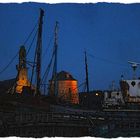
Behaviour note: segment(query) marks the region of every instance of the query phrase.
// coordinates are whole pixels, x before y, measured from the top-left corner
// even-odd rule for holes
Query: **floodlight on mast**
[[[133,79],[136,79],[136,70],[138,66],[139,64],[140,66],[140,63],[135,62],[131,61],[128,61],[129,65],[130,63],[133,70]]]

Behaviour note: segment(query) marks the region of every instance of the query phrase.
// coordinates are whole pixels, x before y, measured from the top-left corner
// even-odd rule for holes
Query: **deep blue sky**
[[[0,70],[2,70],[5,66],[17,52],[33,28],[37,21],[39,14],[39,8],[43,8],[45,10],[45,14],[43,28],[43,51],[45,51],[53,35],[55,21],[59,21],[59,40],[58,63],[58,71],[64,70],[69,72],[77,79],[80,85],[85,79],[84,50],[87,49],[89,70],[90,89],[107,89],[113,80],[115,81],[117,87],[122,74],[127,78],[132,78],[132,71],[126,61],[130,60],[140,62],[140,4],[111,4],[107,3],[87,4],[56,4],[51,5],[49,4],[25,3],[22,4],[0,4],[0,64]],[[0,75],[0,80],[8,79],[12,78],[16,76],[16,68],[15,66],[18,61],[18,57],[9,68],[5,72]],[[49,59],[53,45],[53,40],[50,44],[50,49],[48,49],[48,53],[43,57],[43,69],[47,63],[48,64]],[[32,61],[35,44],[34,45],[34,49],[32,46],[32,52],[29,53],[28,59]],[[140,76],[140,69],[138,69],[137,76]],[[30,42],[26,45],[27,49],[30,43]]]

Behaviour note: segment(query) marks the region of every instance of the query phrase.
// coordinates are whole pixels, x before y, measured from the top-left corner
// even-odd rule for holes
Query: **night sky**
[[[130,79],[132,76],[132,70],[130,66],[127,62],[129,60],[133,61],[140,62],[140,4],[111,4],[107,3],[87,4],[52,4],[26,3],[22,4],[0,4],[0,71],[4,68],[15,55],[19,49],[21,45],[23,45],[28,36],[37,22],[39,15],[39,8],[43,8],[45,10],[45,14],[43,28],[43,60],[42,73],[43,73],[50,60],[52,50],[53,46],[53,40],[55,21],[59,21],[58,59],[58,71],[64,70],[70,72],[74,78],[78,80],[79,85],[85,81],[84,51],[86,48],[88,60],[90,90],[95,89],[109,89],[112,81],[115,81],[116,88],[120,87],[119,86],[119,81],[121,78],[122,73],[126,79]],[[4,72],[0,74],[0,80],[4,80],[13,78],[17,75],[16,66],[18,62],[18,56],[9,67]],[[34,52],[36,45],[35,41],[27,57],[29,61],[33,61]],[[27,49],[31,43],[33,36],[25,45]],[[137,70],[137,76],[140,77],[140,67]],[[30,67],[29,69],[29,76],[30,74]]]

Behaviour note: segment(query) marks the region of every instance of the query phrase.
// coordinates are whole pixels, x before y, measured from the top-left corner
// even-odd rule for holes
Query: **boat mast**
[[[55,29],[54,34],[55,35],[54,42],[54,50],[55,48],[54,53],[55,54],[54,57],[55,57],[54,60],[54,66],[53,70],[54,82],[54,95],[57,96],[58,95],[57,84],[57,57],[58,43],[58,22],[56,21]]]
[[[36,47],[37,51],[36,49],[37,53],[37,57],[36,60],[37,58],[36,63],[37,63],[36,66],[36,74],[37,78],[36,89],[36,95],[39,95],[40,93],[40,89],[41,75],[41,60],[42,46],[42,28],[43,20],[44,12],[41,8],[40,10],[40,14],[38,28],[37,44],[37,49]]]
[[[86,83],[87,93],[89,93],[89,83],[88,72],[88,68],[87,59],[86,50],[85,53],[85,64],[86,76]]]

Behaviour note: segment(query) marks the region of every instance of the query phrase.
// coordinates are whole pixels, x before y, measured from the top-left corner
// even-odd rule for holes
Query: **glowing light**
[[[97,96],[99,96],[99,93],[94,94]]]
[[[69,101],[74,104],[79,104],[78,89],[77,81],[75,80],[62,80],[58,81],[58,97],[66,101]],[[51,85],[50,88],[50,94],[53,95],[54,95],[54,89],[53,91],[54,85]]]
[[[21,94],[22,92],[22,90],[24,86],[28,86],[29,87],[30,86],[30,82],[28,81],[27,74],[27,69],[26,68],[22,68],[19,73],[17,84],[16,88],[16,92]]]

